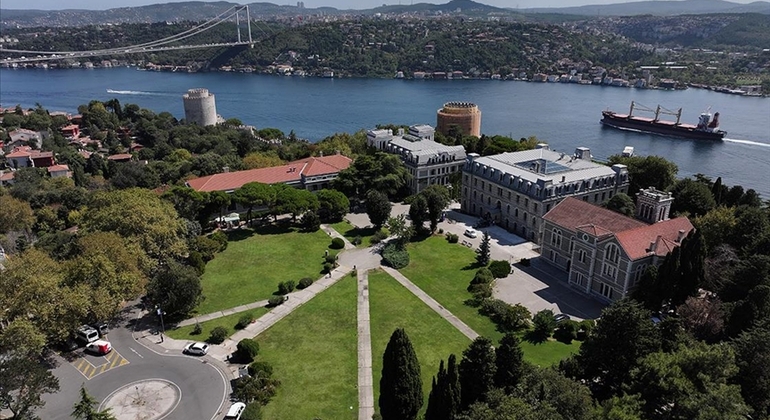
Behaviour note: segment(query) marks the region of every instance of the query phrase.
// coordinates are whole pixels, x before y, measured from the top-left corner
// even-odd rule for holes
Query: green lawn
[[[357,245],[357,248],[363,248],[371,246],[370,239],[377,232],[373,227],[363,228],[358,228],[354,226],[346,220],[343,221],[329,225],[351,242],[359,235],[362,239],[361,244]]]
[[[254,319],[258,318],[268,312],[269,309],[264,307],[230,315],[200,323],[202,330],[201,334],[193,335],[192,332],[195,326],[190,325],[176,329],[166,331],[167,336],[175,339],[197,341],[205,341],[209,336],[211,331],[216,327],[221,326],[227,328],[229,332],[228,336],[235,333],[235,327],[240,317],[246,314],[251,314]]]
[[[291,280],[298,282],[302,277],[321,278],[324,252],[330,244],[330,238],[321,230],[311,233],[301,233],[294,230],[270,226],[256,231],[246,230],[233,231],[229,236],[230,241],[226,250],[218,255],[206,265],[206,270],[202,278],[202,283],[204,299],[197,309],[197,313],[204,314],[269,298],[277,289],[277,284],[282,281]]]
[[[400,270],[404,275],[478,333],[491,339],[497,343],[503,335],[489,319],[479,314],[477,309],[463,304],[472,295],[466,290],[476,271],[474,250],[457,244],[449,244],[444,237],[434,236],[422,241],[411,243],[408,248],[411,262],[408,266]],[[579,341],[568,345],[555,341],[548,341],[538,345],[522,340],[522,347],[527,361],[543,366],[550,366],[579,349]]]
[[[357,372],[357,279],[346,275],[336,284],[300,307],[256,338],[260,346],[260,353],[256,360],[268,361],[274,367],[274,377],[282,381],[277,394],[264,409],[263,420],[304,419],[357,419],[358,413]]]
[[[371,271],[369,275],[370,305],[370,316],[375,407],[378,412],[379,384],[382,367],[382,356],[392,333],[398,327],[404,328],[412,343],[420,363],[425,400],[421,413],[427,408],[427,398],[431,389],[431,378],[437,374],[440,360],[446,360],[453,352],[460,361],[462,352],[470,344],[470,340],[385,272],[381,271]]]

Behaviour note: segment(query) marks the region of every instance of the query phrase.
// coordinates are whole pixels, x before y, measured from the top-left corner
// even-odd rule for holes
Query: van
[[[86,325],[82,325],[76,332],[75,336],[77,340],[85,344],[91,343],[99,339],[99,332],[95,329]]]
[[[232,404],[224,418],[226,420],[239,420],[242,414],[246,407],[246,404],[241,402],[237,402]]]

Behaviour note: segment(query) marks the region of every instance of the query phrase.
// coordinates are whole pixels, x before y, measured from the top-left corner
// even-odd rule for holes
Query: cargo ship
[[[647,133],[661,134],[667,136],[704,140],[722,140],[727,133],[719,128],[719,112],[712,114],[707,111],[701,114],[697,125],[688,124],[680,122],[682,108],[674,112],[658,106],[655,110],[645,107],[632,101],[629,114],[621,114],[608,110],[602,111],[602,120],[600,121],[603,125],[619,129],[634,130]],[[654,113],[654,118],[643,117],[632,115],[635,109],[646,111]],[[659,120],[661,114],[676,116],[676,121]]]

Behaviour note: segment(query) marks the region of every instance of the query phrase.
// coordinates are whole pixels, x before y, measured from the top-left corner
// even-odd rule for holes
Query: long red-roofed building
[[[279,166],[231,172],[226,172],[188,180],[186,184],[197,191],[202,192],[222,191],[230,193],[247,183],[256,182],[267,184],[274,184],[283,183],[298,188],[302,188],[312,191],[328,188],[332,180],[336,178],[340,171],[348,168],[352,162],[350,158],[339,154],[330,156],[310,157]]]
[[[588,202],[571,197],[566,198],[543,216],[542,246],[541,255],[545,261],[567,272],[570,286],[600,300],[611,302],[627,296],[634,288],[645,270],[651,266],[659,266],[667,255],[682,243],[694,228],[687,217],[668,219],[672,199],[670,194],[650,188],[637,194],[637,219],[631,218]]]

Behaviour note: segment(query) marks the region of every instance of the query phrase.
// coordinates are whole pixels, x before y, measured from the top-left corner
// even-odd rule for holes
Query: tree
[[[428,406],[425,415],[425,420],[453,420],[459,412],[461,393],[459,379],[458,368],[456,362],[456,356],[453,354],[449,356],[446,370],[442,359],[440,365],[438,375],[433,378],[433,385],[429,397]]]
[[[707,251],[710,252],[716,249],[720,244],[727,243],[734,231],[737,221],[735,214],[735,209],[732,207],[719,206],[709,211],[704,215],[696,217],[692,221],[697,230],[701,232]]]
[[[642,405],[639,395],[629,395],[625,394],[620,397],[613,397],[604,401],[596,409],[593,415],[596,420],[643,420],[641,411]]]
[[[652,323],[650,313],[642,308],[638,303],[630,300],[620,300],[605,308],[592,335],[584,342],[575,358],[578,366],[580,366],[579,378],[591,382],[595,397],[602,400],[621,393],[623,384],[629,383],[631,370],[638,365],[639,359],[661,348],[659,332]]]
[[[496,370],[494,380],[495,386],[509,391],[517,386],[523,374],[523,353],[518,336],[510,333],[504,335],[495,351]]]
[[[439,185],[430,185],[420,193],[423,197],[424,195],[427,204],[428,216],[430,223],[430,228],[431,232],[435,232],[438,223],[442,215],[444,210],[450,201],[449,192],[445,186]]]
[[[545,309],[536,313],[533,318],[534,329],[533,334],[539,339],[544,341],[553,334],[556,324],[553,311],[549,309]]]
[[[409,216],[413,225],[417,231],[423,231],[424,227],[424,223],[428,217],[428,205],[426,200],[424,196],[420,194],[414,197],[414,198],[410,204],[409,211]]]
[[[37,356],[41,354],[46,344],[46,338],[44,334],[38,330],[29,318],[22,317],[18,317],[6,325],[0,333],[0,354],[13,354],[32,357]]]
[[[247,216],[249,223],[251,223],[252,217],[252,212],[255,207],[269,207],[276,203],[277,190],[270,185],[255,182],[251,182],[243,185],[233,193],[233,198],[235,201],[248,208]]]
[[[223,209],[226,209],[230,204],[232,199],[230,195],[223,191],[214,191],[210,193],[209,192],[207,205],[219,214],[219,221],[221,222],[223,219]]]
[[[248,405],[253,403],[257,403],[263,406],[269,402],[275,394],[280,383],[280,381],[269,376],[263,375],[256,375],[254,376],[245,376],[238,378],[233,381],[233,395],[238,401],[242,401]]]
[[[191,312],[198,304],[202,295],[202,289],[199,274],[194,268],[183,265],[173,260],[168,260],[159,269],[148,285],[148,295],[152,301],[159,305],[168,314],[169,319],[182,318]]]
[[[767,344],[770,340],[770,322],[763,325],[758,325],[744,332],[733,341],[732,345],[735,350],[736,363],[738,368],[738,374],[734,378],[741,387],[741,392],[745,401],[753,408],[756,419],[770,416],[770,355],[767,351]]]
[[[636,210],[635,205],[633,199],[629,196],[623,193],[618,193],[611,198],[603,204],[603,207],[629,217],[634,217]]]
[[[31,228],[35,221],[33,212],[29,204],[25,201],[20,200],[8,195],[0,195],[0,207],[3,211],[0,211],[0,233],[6,233],[10,231],[22,230],[27,231]]]
[[[273,215],[286,214],[288,213],[292,215],[292,220],[296,222],[296,217],[307,211],[317,211],[319,207],[319,202],[317,197],[310,191],[303,189],[299,189],[283,184],[278,184],[272,187],[276,190],[276,196],[274,205],[272,209]]]
[[[76,402],[73,408],[72,417],[79,420],[116,420],[115,416],[111,414],[111,409],[107,408],[106,410],[100,411],[96,410],[95,407],[98,403],[87,391],[84,386],[81,386],[80,391],[80,401]]]
[[[285,162],[274,152],[254,152],[244,156],[243,161],[244,169],[253,169],[271,167],[283,165]]]
[[[321,221],[318,215],[315,211],[306,211],[302,216],[300,221],[303,231],[308,232],[314,232],[320,230]]]
[[[459,370],[461,397],[461,406],[465,408],[482,399],[494,385],[494,379],[496,372],[495,352],[491,340],[485,337],[477,337],[463,353],[463,358],[460,363]]]
[[[323,189],[316,194],[319,202],[319,216],[323,221],[338,222],[342,220],[345,215],[350,211],[350,201],[342,192],[331,189]]]
[[[115,163],[114,171],[110,178],[110,182],[116,189],[124,189],[137,187],[151,189],[158,187],[161,183],[159,176],[154,170],[152,166],[139,162],[129,161],[131,162]]]
[[[482,240],[479,247],[476,251],[476,260],[478,264],[484,267],[488,265],[491,257],[490,238],[489,234],[487,232],[483,232]]]
[[[333,183],[333,188],[343,192],[349,197],[360,196],[373,189],[381,192],[390,198],[395,198],[405,192],[407,183],[411,176],[398,155],[382,152],[378,152],[373,155],[362,155],[355,159],[350,167],[339,172],[338,176]]]
[[[628,196],[634,197],[639,190],[653,187],[664,192],[675,183],[678,170],[677,165],[659,156],[640,156],[624,157],[617,155],[609,157],[608,165],[619,164],[627,164],[630,181]]]
[[[407,223],[405,215],[401,214],[399,216],[388,218],[387,226],[390,234],[396,237],[396,243],[398,247],[405,250],[407,244],[414,234],[414,226]]]
[[[708,299],[710,298],[689,297],[676,311],[682,322],[683,327],[692,334],[696,338],[711,343],[718,341],[722,336],[724,329],[724,315],[721,302],[718,298]]]
[[[193,221],[205,222],[207,214],[203,211],[209,199],[208,194],[199,192],[191,188],[182,186],[175,186],[162,194],[161,198],[172,203],[180,217]]]
[[[0,408],[8,409],[12,414],[12,419],[23,419],[34,418],[33,414],[35,409],[43,406],[45,402],[41,398],[43,394],[58,392],[59,388],[59,380],[38,361],[29,356],[19,356],[17,357],[5,357],[0,360]]]
[[[403,328],[398,328],[393,332],[383,355],[383,364],[380,385],[379,408],[383,420],[415,420],[419,411],[423,404],[422,383],[420,375],[420,366],[410,340]]]
[[[378,231],[383,226],[390,216],[392,206],[386,194],[383,193],[378,190],[368,190],[366,197],[366,212],[371,222]]]
[[[513,393],[513,395],[525,401],[530,402],[540,411],[553,413],[543,416],[549,419],[556,418],[582,420],[593,420],[591,412],[594,404],[587,386],[564,376],[561,372],[551,368],[529,367],[523,376],[519,385]]]
[[[717,205],[709,187],[700,182],[687,178],[677,181],[672,190],[672,194],[674,198],[671,210],[676,213],[688,213],[694,216],[699,216],[707,213]]]

